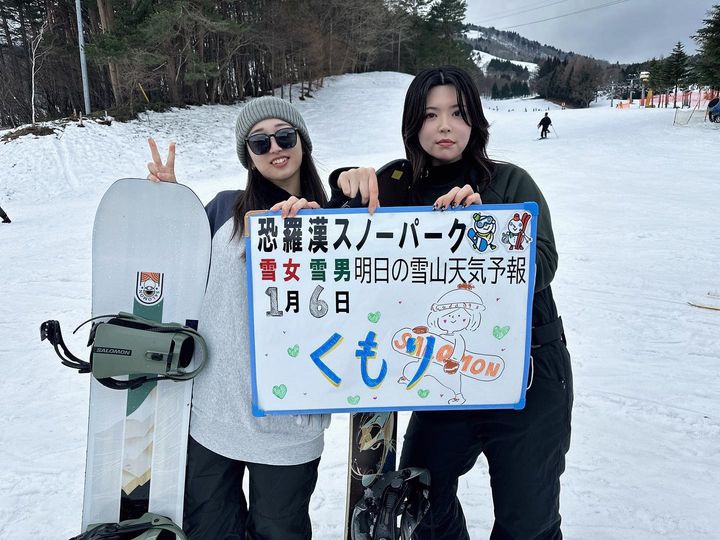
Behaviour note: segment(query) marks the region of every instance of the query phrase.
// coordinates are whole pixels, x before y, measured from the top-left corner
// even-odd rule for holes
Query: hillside
[[[477,66],[487,75],[488,66],[492,60],[498,60],[502,61],[507,59],[498,57],[480,50],[473,50],[472,55]],[[535,63],[509,59],[510,62],[520,67],[527,69],[530,74],[536,72],[539,66]]]
[[[469,43],[473,48],[504,59],[528,62],[536,62],[551,57],[556,57],[563,59],[573,54],[523,37],[519,33],[499,30],[492,27],[486,27],[470,24],[466,33],[466,37]]]

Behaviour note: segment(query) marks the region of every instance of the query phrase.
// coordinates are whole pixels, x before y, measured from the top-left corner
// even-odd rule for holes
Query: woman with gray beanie
[[[296,108],[278,97],[260,97],[252,100],[241,109],[236,124],[236,147],[240,163],[249,170],[245,190],[221,191],[206,207],[213,235],[211,268],[198,327],[208,343],[210,361],[194,382],[187,469],[183,528],[190,539],[213,539],[304,540],[312,538],[309,503],[316,484],[324,432],[330,421],[330,415],[274,416],[256,417],[252,415],[247,280],[243,237],[244,215],[251,210],[282,210],[282,216],[293,215],[301,208],[318,208],[326,204],[327,198],[311,156],[312,144],[305,122]],[[153,161],[148,164],[149,180],[174,182],[174,144],[170,145],[167,161],[162,163],[155,141],[149,140]],[[242,487],[245,471],[249,473],[249,505]]]

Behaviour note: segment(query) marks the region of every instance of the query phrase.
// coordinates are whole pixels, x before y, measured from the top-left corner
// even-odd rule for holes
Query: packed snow
[[[560,264],[553,287],[573,358],[575,390],[572,445],[562,480],[561,512],[566,539],[717,539],[720,515],[716,508],[720,482],[720,312],[691,307],[687,302],[720,289],[720,229],[716,213],[720,195],[717,168],[718,125],[672,126],[672,109],[617,109],[602,101],[585,110],[562,110],[547,101],[529,100],[485,101],[491,128],[490,156],[526,167],[541,187],[551,208]],[[245,174],[235,155],[234,120],[241,105],[197,107],[142,115],[139,120],[107,126],[88,121],[58,126],[55,136],[26,136],[0,146],[0,204],[14,221],[0,226],[0,354],[3,376],[0,380],[0,407],[4,418],[0,434],[0,539],[68,538],[80,532],[88,401],[88,378],[62,366],[49,345],[39,339],[39,323],[52,318],[61,321],[70,350],[86,354],[84,331],[73,336],[69,330],[90,315],[92,223],[101,195],[116,178],[146,175],[147,137],[154,136],[162,149],[177,141],[177,176],[207,203],[217,191],[244,186]],[[295,102],[306,119],[322,175],[344,164],[378,166],[404,154],[399,133],[403,98],[411,77],[394,72],[330,77],[313,98]],[[327,432],[318,485],[310,505],[315,537],[321,540],[342,539],[347,451],[348,415],[338,414]],[[459,491],[473,540],[487,538],[492,525],[492,504],[484,458],[460,481]],[[537,121],[548,108],[555,128],[548,140],[538,140]],[[400,433],[410,415],[402,413]]]
[[[469,30],[465,32],[465,36],[469,39],[473,40],[476,39],[481,39],[485,37],[485,33],[483,31],[479,30]]]

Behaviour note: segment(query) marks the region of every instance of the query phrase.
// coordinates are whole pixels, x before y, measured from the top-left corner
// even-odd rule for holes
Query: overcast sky
[[[691,37],[702,25],[712,5],[720,4],[720,0],[505,0],[498,2],[487,0],[468,0],[466,22],[516,32],[522,36],[566,51],[570,51],[610,61],[623,63],[640,62],[655,57],[668,56],[678,41],[683,43],[688,54],[696,53],[696,43]]]

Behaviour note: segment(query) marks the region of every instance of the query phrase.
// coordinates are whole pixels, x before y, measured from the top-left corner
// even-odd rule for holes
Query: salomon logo
[[[99,354],[117,355],[126,356],[132,356],[132,350],[128,349],[113,348],[105,347],[95,347],[92,352]]]

